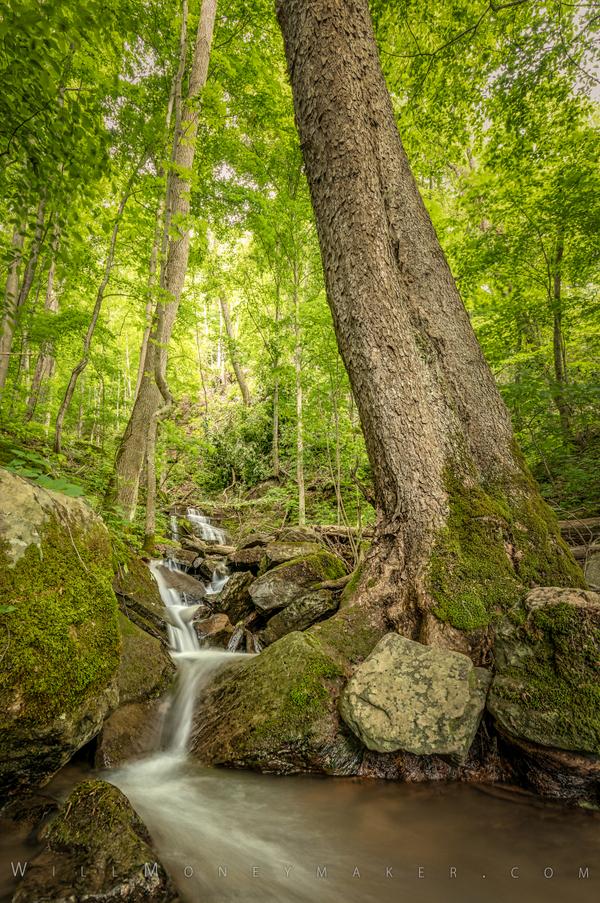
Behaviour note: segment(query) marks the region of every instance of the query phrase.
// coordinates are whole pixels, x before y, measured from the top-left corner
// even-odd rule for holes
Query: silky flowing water
[[[149,828],[160,859],[170,873],[184,901],[191,903],[398,903],[499,903],[503,901],[537,903],[588,902],[599,898],[599,819],[595,813],[556,807],[489,788],[455,784],[410,785],[356,779],[272,776],[203,767],[187,754],[197,696],[214,672],[245,655],[200,646],[190,619],[192,612],[156,562],[150,564],[167,611],[172,652],[179,675],[163,724],[161,748],[148,757],[102,776],[124,791]],[[204,537],[222,542],[225,536],[194,510],[187,514]],[[14,837],[13,848],[4,852],[16,858],[21,838]],[[224,584],[228,574],[219,572],[211,589]]]

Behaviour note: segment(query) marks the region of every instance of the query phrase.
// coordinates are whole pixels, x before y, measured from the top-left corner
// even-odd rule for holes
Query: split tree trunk
[[[359,587],[359,598],[387,612],[389,622],[407,634],[427,638],[431,631],[448,627],[449,644],[460,643],[450,627],[465,629],[487,626],[496,607],[515,605],[526,581],[572,583],[582,580],[514,446],[510,420],[480,348],[407,161],[380,66],[367,0],[277,0],[277,12],[284,38],[296,116],[320,242],[327,292],[340,351],[347,369],[360,415],[373,475],[378,511],[377,535]],[[519,562],[527,567],[527,576],[518,574]]]
[[[190,244],[190,196],[199,120],[199,99],[207,77],[217,0],[203,0],[201,10],[186,96],[182,103],[180,121],[176,123],[167,192],[167,216],[170,234],[161,284],[166,300],[159,305],[155,325],[148,344],[143,376],[130,418],[119,447],[115,467],[114,479],[109,494],[126,519],[132,520],[136,510],[141,472],[147,455],[149,432],[153,424],[172,403],[166,379],[168,345],[177,314],[186,275]]]
[[[219,297],[222,315],[227,337],[227,342],[230,361],[234,371],[242,397],[244,406],[249,406],[251,402],[249,389],[240,363],[236,345],[236,341],[228,303],[224,294],[220,293]]]

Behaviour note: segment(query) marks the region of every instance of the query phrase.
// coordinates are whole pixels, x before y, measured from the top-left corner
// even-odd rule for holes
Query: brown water
[[[152,773],[158,763],[153,759],[133,773],[122,772],[111,778],[125,791],[152,831],[159,852],[186,901],[264,903],[334,903],[451,902],[469,903],[595,901],[599,898],[598,863],[600,818],[594,813],[559,808],[518,798],[508,799],[469,785],[407,785],[347,779],[279,777],[197,768],[188,761],[160,762],[161,785],[152,786]]]

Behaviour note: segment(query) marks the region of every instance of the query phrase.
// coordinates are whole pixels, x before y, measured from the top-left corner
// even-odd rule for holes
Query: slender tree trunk
[[[50,341],[43,341],[36,363],[25,418],[28,423],[33,419],[40,396],[41,388],[49,381],[53,374],[55,365],[54,352],[54,343]],[[58,312],[58,294],[55,290],[56,259],[58,254],[60,243],[60,228],[55,224],[53,231],[50,266],[48,270],[44,308],[46,314],[54,314]]]
[[[148,439],[146,465],[146,498],[144,550],[151,554],[154,551],[156,523],[156,492],[157,488],[155,456],[156,458],[156,443],[158,423],[154,419],[149,430]]]
[[[280,359],[279,347],[278,343],[279,339],[277,334],[275,341],[275,349],[273,357],[274,380],[273,391],[273,414],[272,447],[273,475],[278,481],[280,474],[279,437],[280,427],[279,423],[280,413],[279,394],[280,396],[279,375],[278,371]],[[276,280],[275,327],[277,333],[280,317],[280,288],[279,279],[277,276]]]
[[[408,164],[380,66],[367,0],[277,0],[277,12],[284,38],[299,133],[318,230],[327,291],[338,342],[358,407],[373,475],[378,511],[377,534],[357,590],[359,600],[387,613],[387,623],[426,642],[443,632],[445,643],[458,647],[466,641],[459,631],[488,627],[498,611],[517,604],[528,581],[563,584],[582,580],[514,444],[510,420],[480,348]],[[478,658],[486,644],[479,640]]]
[[[28,297],[35,275],[40,251],[45,235],[44,225],[46,201],[44,195],[38,205],[34,233],[31,244],[27,263],[20,288],[18,284],[18,268],[21,258],[24,239],[23,230],[19,230],[13,235],[12,250],[13,257],[9,270],[6,289],[4,314],[0,339],[0,399],[4,389],[10,364],[10,356],[16,323],[20,312]]]
[[[190,240],[189,214],[191,185],[199,120],[199,101],[201,92],[206,82],[216,11],[216,0],[203,0],[200,15],[186,97],[182,102],[180,122],[176,122],[173,144],[172,163],[168,178],[167,201],[167,217],[170,234],[161,284],[166,300],[159,304],[154,330],[149,342],[143,376],[137,397],[117,455],[114,478],[108,494],[127,518],[132,520],[136,509],[141,471],[147,452],[149,424],[171,406],[172,400],[166,381],[167,351],[184,284],[189,254]]]
[[[57,415],[53,447],[55,452],[61,452],[64,422],[79,378],[88,365],[91,345],[102,307],[105,291],[111,276],[118,234],[127,201],[131,193],[137,175],[147,156],[145,153],[143,157],[137,164],[130,178],[120,201],[112,231],[105,263],[103,276],[98,289],[91,319],[83,343],[82,356],[72,371],[66,390]]]
[[[553,395],[555,404],[558,411],[562,430],[567,439],[572,436],[572,410],[567,397],[567,381],[566,348],[562,326],[562,263],[564,252],[564,240],[562,228],[559,230],[554,260],[554,270],[552,280],[552,287],[551,302],[553,318],[553,344],[554,384]]]
[[[294,312],[295,312],[294,322],[295,342],[294,357],[296,400],[296,443],[298,502],[298,522],[301,527],[306,524],[305,501],[304,447],[303,434],[303,399],[302,376],[302,352],[300,314],[299,279],[298,266],[294,261],[293,277]]]
[[[230,359],[241,393],[244,406],[249,406],[251,402],[249,389],[239,360],[236,344],[236,340],[232,323],[228,301],[223,293],[220,293],[219,298],[222,315],[227,337],[227,344]]]

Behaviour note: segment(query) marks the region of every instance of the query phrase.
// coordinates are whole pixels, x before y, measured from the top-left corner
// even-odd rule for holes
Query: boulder
[[[175,671],[174,663],[161,642],[137,627],[120,613],[119,622],[122,644],[122,652],[118,675],[119,707],[104,723],[98,742],[95,757],[96,767],[115,767],[150,751],[156,738],[159,711],[162,704],[159,698],[167,689]]]
[[[285,527],[280,530],[277,535],[277,540],[283,542],[301,543],[306,542],[314,542],[318,541],[318,534],[313,528],[308,526],[306,527]]]
[[[488,707],[501,731],[509,736],[547,747],[598,755],[600,751],[600,680],[598,666],[600,659],[600,594],[584,590],[541,586],[531,591],[525,601],[525,616],[520,622],[505,621],[498,630],[495,643],[496,672],[488,700]]]
[[[345,679],[351,672],[353,663],[362,660],[371,650],[381,635],[382,627],[372,620],[372,613],[356,606],[312,627],[304,633],[293,632],[274,643],[259,655],[243,659],[222,670],[205,688],[196,712],[192,741],[192,754],[205,763],[254,768],[282,773],[308,771],[331,774],[358,774],[363,753],[359,743],[339,720],[336,700]]]
[[[251,547],[238,549],[228,555],[227,561],[229,566],[232,570],[243,571],[248,570],[256,574],[259,570],[264,554],[264,549],[261,545]]]
[[[253,603],[248,590],[254,578],[249,572],[236,572],[229,579],[220,593],[214,597],[213,607],[216,611],[225,613],[233,625],[244,619],[254,611]]]
[[[254,532],[244,537],[238,546],[239,550],[252,548],[260,546],[264,546],[273,541],[273,535],[262,532]]]
[[[175,667],[172,659],[161,642],[141,629],[120,613],[118,618],[121,637],[121,655],[118,673],[119,703],[123,704],[144,701],[161,695],[167,688],[175,672]]]
[[[75,900],[85,900],[89,903],[97,903],[111,899],[125,899],[134,903],[150,900],[173,903],[178,900],[177,892],[159,861],[146,828],[123,794],[116,787],[101,780],[91,780],[78,785],[65,802],[55,819],[41,831],[45,847],[28,865],[13,897],[13,903],[70,903]]]
[[[185,601],[190,602],[198,602],[204,599],[206,592],[206,586],[194,577],[182,571],[171,569],[165,565],[159,565],[157,569],[170,588],[172,588],[185,595]]]
[[[207,645],[226,648],[233,633],[234,629],[227,615],[222,613],[216,613],[205,619],[194,621],[194,627],[198,636],[199,640]]]
[[[305,557],[321,551],[321,548],[317,542],[293,542],[275,541],[268,544],[264,550],[264,558],[261,564],[261,569],[265,571],[276,565],[301,557]]]
[[[3,658],[0,679],[0,795],[24,785],[45,782],[69,760],[74,753],[98,733],[107,714],[116,706],[118,698],[119,637],[117,600],[112,589],[113,570],[111,544],[106,526],[84,501],[47,490],[0,469],[0,646]]]
[[[340,700],[341,717],[368,749],[384,752],[402,750],[419,755],[445,755],[459,761],[465,760],[477,731],[485,705],[485,699],[491,676],[485,669],[475,667],[467,656],[450,650],[425,646],[392,632],[383,637],[369,656],[356,670],[345,688]]]
[[[309,555],[293,559],[272,569],[252,583],[249,589],[255,607],[262,612],[271,612],[286,607],[306,594],[307,590],[317,589],[319,584],[327,580],[334,580],[344,575],[345,567],[339,558],[326,551],[320,551]]]
[[[303,630],[325,617],[335,612],[338,606],[338,601],[332,593],[325,590],[320,590],[313,592],[309,592],[297,599],[284,609],[270,618],[265,628],[259,633],[258,638],[262,646],[267,646],[294,630],[299,631]]]
[[[594,588],[600,589],[600,551],[595,551],[588,555],[585,561],[585,575],[587,583]]]
[[[161,599],[157,584],[146,562],[131,552],[125,561],[120,564],[113,581],[113,588],[116,594],[122,612],[142,629],[167,644],[168,640],[164,615],[164,605]]]

